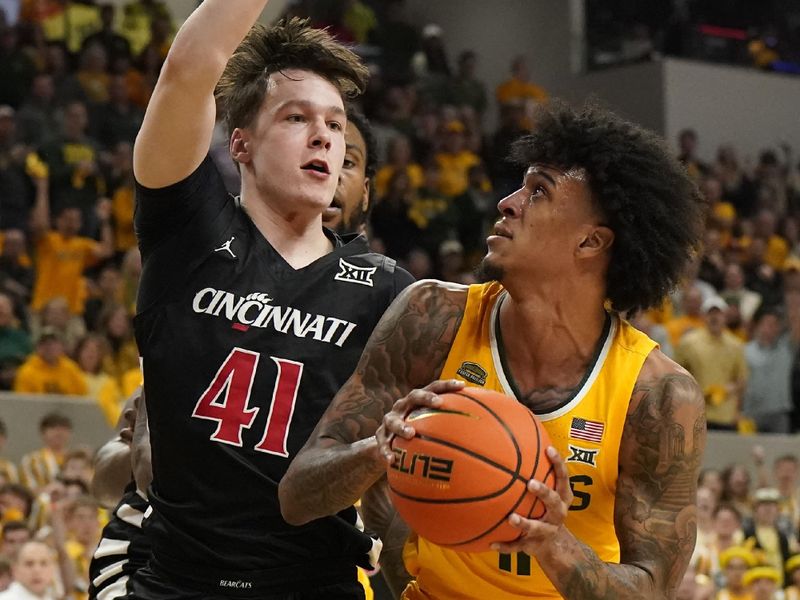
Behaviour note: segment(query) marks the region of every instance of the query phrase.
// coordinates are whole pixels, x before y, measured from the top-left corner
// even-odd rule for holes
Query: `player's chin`
[[[490,251],[481,261],[475,269],[475,275],[478,281],[482,283],[493,281],[501,281],[505,273],[505,270],[499,257],[495,255]]]

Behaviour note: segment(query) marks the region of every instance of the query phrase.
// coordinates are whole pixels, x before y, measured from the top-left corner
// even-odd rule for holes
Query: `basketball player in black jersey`
[[[152,472],[146,415],[142,409],[141,390],[128,399],[117,427],[118,434],[97,452],[92,492],[106,506],[113,509],[110,521],[103,530],[100,543],[90,565],[90,600],[111,600],[126,596],[131,575],[146,565],[150,555],[150,544],[142,528],[143,516],[149,513],[146,491],[152,479]],[[344,238],[361,234],[365,229],[370,207],[370,182],[376,168],[375,140],[368,121],[357,109],[348,106],[345,136],[346,147],[345,158],[331,210],[326,210],[323,216],[323,225],[332,229]],[[138,430],[133,426],[139,412]],[[131,481],[132,468],[137,477]]]
[[[363,598],[355,566],[371,566],[381,545],[359,530],[353,507],[303,527],[291,527],[280,517],[277,483],[339,387],[351,373],[370,332],[389,303],[411,279],[388,258],[369,253],[363,236],[347,243],[322,226],[322,214],[334,197],[345,154],[343,96],[363,89],[366,70],[354,55],[325,34],[296,21],[268,30],[252,26],[266,0],[205,0],[178,32],[162,71],[134,148],[134,170],[137,180],[136,229],[144,262],[134,327],[142,359],[153,460],[153,482],[148,494],[153,511],[145,529],[153,545],[152,561],[132,578],[130,598],[151,600],[245,598]],[[230,150],[242,173],[241,202],[229,198],[207,153],[215,116],[214,87],[231,132]]]

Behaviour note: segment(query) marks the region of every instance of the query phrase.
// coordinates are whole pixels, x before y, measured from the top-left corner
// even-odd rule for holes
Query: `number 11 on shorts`
[[[243,447],[242,430],[251,428],[259,410],[257,406],[250,407],[250,398],[260,354],[240,348],[234,348],[223,363],[195,406],[191,417],[217,422],[217,427],[210,437],[212,441]],[[303,363],[275,357],[270,357],[278,369],[272,398],[263,436],[254,450],[288,458],[287,439],[303,369]]]

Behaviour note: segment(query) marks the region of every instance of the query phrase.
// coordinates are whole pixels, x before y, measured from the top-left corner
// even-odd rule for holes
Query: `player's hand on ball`
[[[545,507],[545,513],[539,520],[527,519],[514,512],[509,518],[509,523],[514,527],[520,530],[522,536],[513,542],[493,544],[491,549],[503,553],[525,552],[530,555],[535,555],[536,551],[555,539],[562,531],[567,513],[573,500],[573,495],[569,482],[569,477],[564,460],[553,446],[547,448],[547,455],[553,464],[556,480],[554,490],[535,480],[531,480],[528,485],[528,490],[542,501]]]
[[[395,435],[408,439],[414,438],[415,432],[413,428],[404,421],[410,412],[419,408],[438,406],[441,402],[438,394],[460,391],[464,386],[464,381],[450,380],[438,380],[421,389],[414,389],[405,396],[395,402],[390,412],[383,417],[383,422],[376,433],[379,451],[389,465],[393,463],[395,455],[391,448],[391,442]]]

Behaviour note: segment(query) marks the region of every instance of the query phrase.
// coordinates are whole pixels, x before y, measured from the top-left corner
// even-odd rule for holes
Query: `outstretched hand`
[[[385,415],[381,427],[377,430],[376,435],[380,454],[389,466],[393,463],[395,456],[391,448],[392,439],[397,436],[407,439],[413,438],[415,434],[414,428],[406,423],[406,417],[415,409],[426,407],[437,407],[441,405],[440,394],[460,391],[464,386],[464,382],[456,380],[438,380],[421,389],[414,389],[405,396],[395,402],[390,412]]]
[[[546,449],[547,455],[553,465],[555,476],[555,489],[551,489],[544,484],[536,480],[528,481],[528,490],[542,501],[546,510],[544,515],[539,519],[528,519],[516,513],[511,514],[508,520],[511,525],[520,530],[521,535],[518,539],[512,542],[493,544],[491,549],[502,553],[524,552],[530,555],[535,555],[536,551],[542,549],[557,538],[564,530],[564,522],[573,499],[573,495],[565,462],[556,449],[551,446]]]

